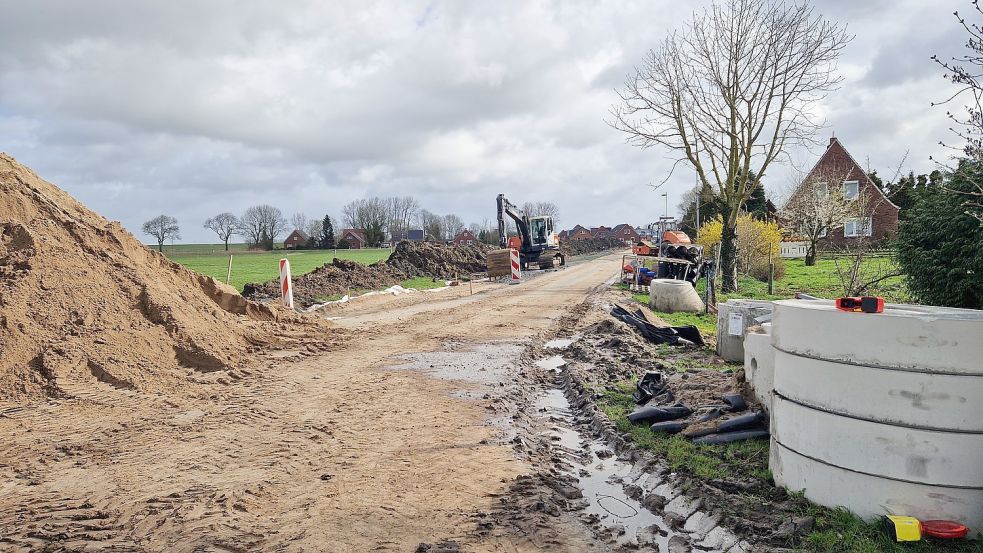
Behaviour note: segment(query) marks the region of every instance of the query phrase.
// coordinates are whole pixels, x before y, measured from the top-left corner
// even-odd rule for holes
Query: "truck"
[[[511,247],[507,231],[505,216],[510,217],[514,221],[519,234],[518,240],[512,239],[512,246],[518,250],[521,269],[526,270],[533,268],[546,269],[560,267],[565,265],[565,257],[560,250],[558,237],[552,216],[530,216],[509,201],[504,194],[498,194],[497,199],[497,217],[500,247],[504,249]]]

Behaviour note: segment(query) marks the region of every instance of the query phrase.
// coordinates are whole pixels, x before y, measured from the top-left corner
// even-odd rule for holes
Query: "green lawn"
[[[264,282],[279,277],[279,259],[286,258],[290,260],[292,276],[297,276],[307,273],[324,264],[329,263],[335,258],[346,259],[368,264],[387,259],[390,254],[390,249],[334,250],[309,250],[295,251],[279,250],[271,252],[248,252],[242,247],[232,252],[232,273],[230,284],[241,291],[245,284]],[[220,245],[182,245],[170,247],[165,246],[164,252],[170,259],[193,270],[225,282],[229,264],[229,254],[223,251],[224,247]]]

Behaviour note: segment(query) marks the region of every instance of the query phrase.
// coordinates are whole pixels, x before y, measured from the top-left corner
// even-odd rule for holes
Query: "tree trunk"
[[[732,224],[728,221],[723,226],[721,244],[721,264],[722,284],[721,288],[723,292],[733,292],[737,291],[737,256],[736,221]]]
[[[163,248],[163,242],[162,240],[158,242],[158,246],[159,252],[161,252],[162,254]]]
[[[811,243],[807,251],[807,254],[805,258],[805,266],[814,266],[816,262],[816,245],[813,243]]]
[[[229,240],[228,238],[224,240],[225,251],[228,252],[229,250],[229,243],[228,245]]]

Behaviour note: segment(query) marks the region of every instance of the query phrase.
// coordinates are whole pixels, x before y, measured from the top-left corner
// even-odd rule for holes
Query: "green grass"
[[[346,259],[368,264],[388,258],[390,249],[334,250],[306,250],[296,251],[279,250],[271,252],[248,252],[241,249],[232,252],[232,274],[230,284],[241,291],[245,283],[261,283],[279,277],[279,259],[285,258],[290,260],[292,276],[297,276],[307,273],[324,264],[331,262],[333,258]],[[172,260],[198,272],[225,282],[229,263],[229,255],[223,251],[221,245],[214,246],[220,253],[201,253],[210,251],[203,245],[182,245],[174,247],[176,251],[171,251],[165,246],[165,254]]]
[[[768,460],[768,441],[758,440],[719,445],[697,445],[683,436],[652,433],[648,425],[631,423],[626,416],[636,408],[631,396],[634,383],[621,383],[612,390],[607,390],[599,400],[599,406],[609,419],[614,421],[619,431],[628,433],[636,445],[654,452],[663,457],[671,469],[707,479],[725,478],[736,474],[761,480],[769,480],[771,475],[767,468]]]
[[[399,283],[403,288],[419,290],[435,289],[446,286],[446,280],[434,280],[433,278],[420,276]]]
[[[661,456],[672,470],[701,479],[755,479],[768,486],[766,490],[773,486],[772,474],[768,468],[769,443],[766,439],[720,445],[695,445],[683,436],[652,433],[648,425],[631,423],[626,416],[636,407],[630,396],[635,383],[624,382],[604,391],[599,401],[599,407],[621,432],[627,433],[636,446],[653,452]],[[820,553],[836,552],[851,553],[910,552],[921,553],[938,552],[983,553],[983,539],[946,541],[927,538],[919,542],[895,543],[885,532],[880,522],[866,522],[845,510],[822,507],[803,499],[800,514],[815,517],[815,529],[803,538],[796,550]],[[770,497],[758,496],[744,498],[767,507]]]
[[[836,268],[836,262],[832,259],[818,259],[815,266],[806,266],[803,259],[790,259],[784,261],[785,273],[782,278],[775,281],[772,294],[768,294],[766,283],[749,276],[739,277],[737,292],[723,293],[718,290],[717,301],[724,302],[731,298],[765,299],[770,300],[791,298],[799,292],[830,299],[842,296],[844,292]],[[901,275],[884,280],[879,285],[875,293],[884,297],[887,301],[898,302],[908,301],[909,297]],[[865,260],[865,266],[873,269],[886,271],[894,267],[888,257],[873,257]],[[705,280],[701,280],[696,287],[702,298],[705,290]],[[844,263],[848,261],[840,259],[840,265],[845,268]]]
[[[177,255],[196,254],[200,255],[211,254],[226,254],[224,244],[177,244],[171,245],[165,244],[163,250],[166,255]],[[229,251],[233,253],[248,251],[248,246],[244,243],[229,243]],[[147,244],[148,248],[157,249],[156,244]]]

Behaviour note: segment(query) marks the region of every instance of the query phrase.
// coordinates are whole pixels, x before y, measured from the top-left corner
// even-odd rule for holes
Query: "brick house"
[[[591,231],[591,237],[597,239],[603,239],[610,238],[610,231],[613,230],[609,227],[603,226],[597,227],[592,227],[590,233]]]
[[[350,249],[362,249],[368,247],[366,243],[367,241],[364,230],[358,229],[343,229],[339,241],[344,240],[348,242]]]
[[[592,234],[590,230],[580,225],[576,225],[574,228],[569,231],[568,236],[568,240],[584,240],[592,238]]]
[[[473,232],[468,229],[464,229],[456,236],[451,240],[451,244],[460,246],[473,245],[479,242]]]
[[[635,244],[642,238],[630,224],[619,224],[612,229],[609,233],[610,238],[622,240],[626,245],[630,246]]]
[[[891,238],[896,234],[899,222],[899,208],[872,182],[867,173],[837,139],[833,136],[826,150],[806,177],[803,182],[819,179],[833,179],[829,186],[837,186],[848,199],[861,198],[867,201],[869,206],[867,216],[844,220],[843,226],[829,233],[825,240],[827,244],[842,246],[850,243],[865,235],[875,241],[883,241]],[[790,202],[794,198],[798,190],[791,194]]]
[[[310,237],[303,231],[299,229],[295,230],[284,240],[283,245],[284,249],[298,249],[307,247]]]
[[[557,237],[559,241],[565,241],[569,239],[569,235],[570,231],[566,230],[563,230],[559,232]]]

